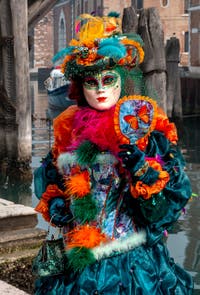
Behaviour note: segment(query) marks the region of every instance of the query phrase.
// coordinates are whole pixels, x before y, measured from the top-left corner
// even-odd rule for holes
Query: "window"
[[[137,9],[142,9],[143,7],[143,0],[137,0]]]
[[[96,16],[97,14],[97,0],[93,0],[93,11],[89,12],[92,14]]]
[[[184,0],[184,13],[188,13],[189,4],[189,0]]]
[[[99,4],[97,10],[97,15],[99,16],[103,16],[103,2],[105,1],[101,0],[97,3]]]
[[[134,7],[134,9],[142,9],[143,7],[143,0],[132,0],[131,3],[132,7]]]
[[[188,31],[184,33],[184,52],[188,52],[189,50],[189,32]]]
[[[160,4],[162,8],[167,8],[169,6],[170,2],[170,0],[160,0]]]
[[[77,9],[77,15],[78,17],[81,13],[81,9],[79,1],[78,0]]]
[[[62,11],[60,15],[59,26],[59,41],[58,39],[59,46],[59,50],[60,50],[66,47],[66,28],[65,19],[63,11]]]
[[[84,12],[87,13],[88,13],[88,1],[85,1],[85,5]]]

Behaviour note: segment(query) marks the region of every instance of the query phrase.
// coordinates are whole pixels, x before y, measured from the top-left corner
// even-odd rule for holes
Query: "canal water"
[[[191,273],[195,284],[195,295],[200,294],[200,196],[200,140],[199,123],[200,117],[188,117],[176,122],[178,130],[180,146],[187,163],[186,167],[188,176],[190,177],[193,192],[193,196],[187,205],[183,213],[171,232],[168,234],[167,243],[170,253],[174,260]],[[47,95],[44,90],[38,92],[38,85],[37,81],[31,81],[31,92],[33,97],[32,104],[33,115],[32,138],[32,164],[31,162],[32,172],[40,165],[41,158],[45,156],[51,147],[53,142],[52,127],[51,120],[48,119],[48,106]],[[0,183],[0,196],[18,203],[35,207],[38,201],[34,193],[34,186],[32,182],[27,185],[22,184],[9,186],[9,181],[5,178],[3,182]],[[38,227],[47,229],[47,225],[38,215]]]

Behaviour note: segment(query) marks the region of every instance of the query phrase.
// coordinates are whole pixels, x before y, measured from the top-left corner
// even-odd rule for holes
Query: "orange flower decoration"
[[[61,72],[64,74],[65,73],[68,62],[74,58],[70,55],[66,55],[66,57],[64,59],[63,63],[61,65]]]
[[[168,140],[175,144],[177,143],[178,139],[177,131],[176,127],[174,123],[170,123],[169,120],[164,112],[160,109],[159,110],[159,115],[158,113],[157,121],[155,129],[159,131],[164,132],[164,133]]]
[[[162,171],[162,166],[157,161],[153,160],[147,160],[147,161],[151,167],[160,172],[158,178],[158,179],[154,184],[150,185],[148,185],[144,183],[141,181],[137,181],[135,185],[133,186],[132,184],[130,187],[130,191],[133,197],[134,198],[138,198],[141,196],[145,199],[149,199],[154,194],[158,194],[166,185],[170,178],[168,172],[163,170]]]
[[[83,58],[81,57],[77,59],[77,63],[82,65],[86,65],[86,66],[91,64],[91,63],[97,59],[97,55],[96,50],[89,50],[88,56],[85,58]]]
[[[163,177],[162,178],[157,180],[154,184],[150,186],[146,184],[141,181],[138,181],[135,186],[133,186],[131,185],[130,189],[131,193],[134,198],[138,198],[141,196],[145,199],[150,199],[153,194],[158,194],[166,185],[169,180],[169,176],[168,173],[163,171],[160,175],[159,177]]]

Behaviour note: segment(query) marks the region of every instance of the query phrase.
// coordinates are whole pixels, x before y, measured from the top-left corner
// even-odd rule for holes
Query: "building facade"
[[[191,0],[190,2],[189,15],[189,23],[190,35],[189,50],[190,54],[189,65],[189,69],[191,73],[200,74],[200,0]]]
[[[166,44],[167,40],[174,36],[179,39],[180,45],[180,66],[188,66],[189,46],[189,15],[188,11],[189,1],[183,0],[143,0],[143,8],[154,7],[158,9],[164,33],[164,40]]]
[[[114,11],[119,12],[122,16],[124,7],[128,7],[132,5],[130,0],[121,1],[119,0],[109,1],[111,0],[94,0],[96,1],[88,0],[79,0],[75,1],[71,0],[64,0],[66,1],[61,1],[55,6],[53,10],[54,16],[54,53],[57,52],[68,44],[70,40],[74,37],[75,33],[75,22],[77,18],[80,14],[87,13],[96,15],[100,16],[108,14],[110,11]]]
[[[87,1],[83,0],[79,0],[75,1],[71,0],[66,0],[64,1],[59,1],[55,6],[53,10],[54,22],[54,53],[58,52],[60,50],[65,47],[74,36],[75,34],[75,23],[77,16],[83,13],[93,13],[98,15],[102,15],[102,6],[103,1],[101,0],[92,1],[88,0]]]
[[[83,13],[87,13],[101,16],[109,13],[107,12],[114,11],[119,12],[122,16],[124,7],[131,7],[131,0],[123,0],[125,1],[117,0],[75,0],[60,0],[55,6],[37,25],[34,30],[34,49],[33,60],[31,63],[32,67],[36,68],[43,67],[52,67],[51,59],[53,55],[66,46],[69,42],[75,35],[75,23],[77,16]]]
[[[193,11],[189,11],[189,0],[132,0],[79,0],[60,0],[49,14],[42,20],[38,24],[35,29],[34,36],[35,36],[34,57],[34,68],[50,66],[52,56],[61,49],[65,47],[74,36],[75,21],[78,15],[82,13],[92,13],[96,15],[105,15],[110,11],[115,11],[123,15],[123,11],[125,7],[130,7],[131,5],[138,10],[142,8],[156,7],[158,9],[163,27],[165,42],[173,36],[175,36],[179,39],[180,45],[180,66],[189,66],[189,58],[188,60],[190,46],[189,45],[189,15],[197,13]],[[195,57],[193,57],[190,64],[192,64]],[[193,21],[197,21],[198,21],[194,16]],[[195,23],[194,26],[198,26]]]

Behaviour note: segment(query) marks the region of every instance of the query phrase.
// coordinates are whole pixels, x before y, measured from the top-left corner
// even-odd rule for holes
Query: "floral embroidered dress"
[[[118,156],[122,142],[116,132],[115,125],[116,108],[101,112],[89,108],[72,106],[55,119],[54,124],[55,143],[52,152],[44,159],[42,168],[43,178],[39,179],[35,176],[36,190],[36,195],[41,199],[35,209],[42,214],[46,221],[50,221],[49,203],[53,198],[60,197],[66,201],[66,209],[72,216],[65,229],[66,254],[67,258],[66,273],[52,277],[38,278],[35,285],[35,295],[45,294],[82,295],[95,294],[114,295],[118,294],[135,295],[187,295],[192,294],[193,285],[190,275],[171,259],[163,239],[165,231],[176,221],[191,195],[191,190],[188,178],[184,171],[184,162],[176,143],[177,139],[175,127],[159,109],[156,113],[153,126],[148,134],[137,141],[137,147],[145,153],[145,165],[132,178],[123,166],[121,160]]]

